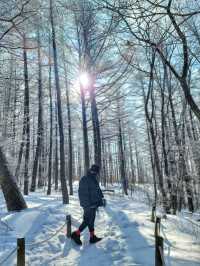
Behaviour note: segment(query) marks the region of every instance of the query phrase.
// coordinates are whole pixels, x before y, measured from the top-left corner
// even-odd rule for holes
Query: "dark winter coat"
[[[89,171],[87,175],[82,177],[79,183],[79,187],[78,192],[79,196],[80,204],[83,208],[92,208],[90,207],[96,208],[100,206],[103,206],[103,200],[102,202],[103,194],[101,190],[95,174],[91,174]]]

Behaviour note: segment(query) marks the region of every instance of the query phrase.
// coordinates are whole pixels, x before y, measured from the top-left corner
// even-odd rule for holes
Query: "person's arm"
[[[100,187],[99,185],[99,187],[100,193],[102,198],[104,198],[103,192],[102,191]]]
[[[105,207],[106,205],[106,199],[105,201],[104,195],[100,187],[99,183],[98,183],[100,195],[99,206],[101,206]]]

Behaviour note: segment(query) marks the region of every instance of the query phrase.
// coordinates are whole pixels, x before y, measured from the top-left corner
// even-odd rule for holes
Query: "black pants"
[[[84,211],[83,217],[83,221],[79,228],[80,232],[82,232],[88,225],[88,228],[90,232],[94,231],[94,225],[96,214],[96,208],[85,208]]]

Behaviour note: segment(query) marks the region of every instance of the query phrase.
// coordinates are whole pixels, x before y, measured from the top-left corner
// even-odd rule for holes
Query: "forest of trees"
[[[130,0],[124,1],[117,0],[1,0],[0,7],[0,182],[9,211],[27,207],[22,196],[41,188],[49,195],[53,189],[61,191],[64,205],[69,203],[69,194],[73,195],[73,181],[79,180],[93,162],[101,166],[100,182],[107,187],[118,182],[126,195],[138,184],[151,184],[154,189],[155,203],[160,202],[166,211],[175,213],[186,207],[192,212],[200,206],[200,63],[200,2],[195,0]]]

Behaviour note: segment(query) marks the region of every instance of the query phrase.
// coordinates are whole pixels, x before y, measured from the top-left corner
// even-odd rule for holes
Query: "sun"
[[[87,72],[82,72],[79,77],[79,81],[81,85],[85,88],[89,88],[88,87],[90,84],[90,78]]]

